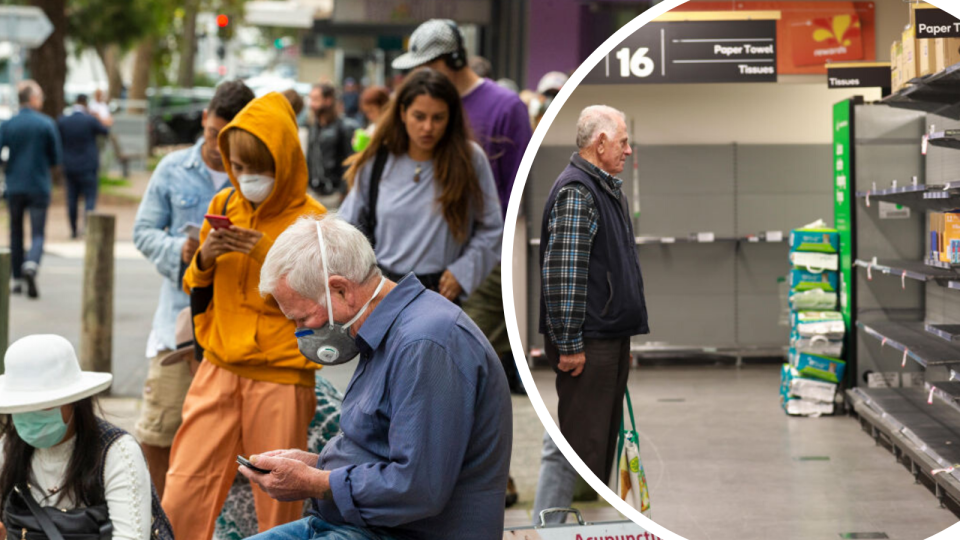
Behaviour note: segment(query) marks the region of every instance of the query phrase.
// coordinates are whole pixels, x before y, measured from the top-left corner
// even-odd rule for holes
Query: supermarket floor
[[[629,385],[641,439],[641,452],[651,494],[653,520],[690,540],[838,539],[847,533],[883,533],[887,536],[863,536],[859,538],[924,539],[959,521],[925,487],[916,484],[908,470],[896,463],[892,453],[876,444],[853,417],[787,418],[778,405],[779,366],[771,364],[748,364],[740,368],[716,365],[644,366],[631,372]],[[545,401],[555,415],[556,396],[553,373],[548,370],[534,370],[535,379]]]

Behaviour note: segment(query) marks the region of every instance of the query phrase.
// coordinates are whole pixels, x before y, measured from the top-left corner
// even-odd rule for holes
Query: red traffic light
[[[218,27],[222,28],[226,27],[229,23],[229,18],[227,15],[223,14],[219,14],[216,19]]]

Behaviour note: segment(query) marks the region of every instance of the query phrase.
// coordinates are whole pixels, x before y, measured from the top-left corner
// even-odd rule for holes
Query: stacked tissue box
[[[789,415],[816,416],[833,413],[835,396],[839,382],[843,380],[846,364],[841,360],[846,329],[842,315],[837,311],[839,283],[839,236],[836,230],[825,227],[821,220],[791,232],[789,257],[792,267],[789,280],[790,289],[789,296],[791,331],[788,364],[784,364],[781,374],[781,404]]]

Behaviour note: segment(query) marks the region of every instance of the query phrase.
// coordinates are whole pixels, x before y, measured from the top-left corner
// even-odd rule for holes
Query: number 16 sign
[[[584,79],[584,84],[689,83],[754,82],[777,82],[777,61],[776,21],[780,12],[679,12],[667,14],[644,26],[628,37],[599,63]]]

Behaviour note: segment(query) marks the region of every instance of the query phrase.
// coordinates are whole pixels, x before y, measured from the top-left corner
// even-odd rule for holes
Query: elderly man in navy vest
[[[606,482],[613,464],[630,362],[630,336],[649,333],[643,283],[628,205],[618,178],[631,151],[623,113],[607,106],[591,106],[583,110],[577,124],[577,151],[555,183],[546,202],[542,223],[540,253],[542,283],[539,330],[545,336],[547,356],[557,373],[558,413],[561,432],[581,458],[600,479]]]
[[[99,150],[97,144],[97,135],[108,135],[108,126],[99,118],[88,111],[88,97],[82,94],[77,97],[72,111],[58,118],[58,126],[63,146],[63,161],[66,178],[68,215],[70,223],[72,238],[78,238],[78,211],[79,197],[83,195],[85,206],[85,215],[95,209],[98,190]],[[108,125],[112,120],[106,120]]]

